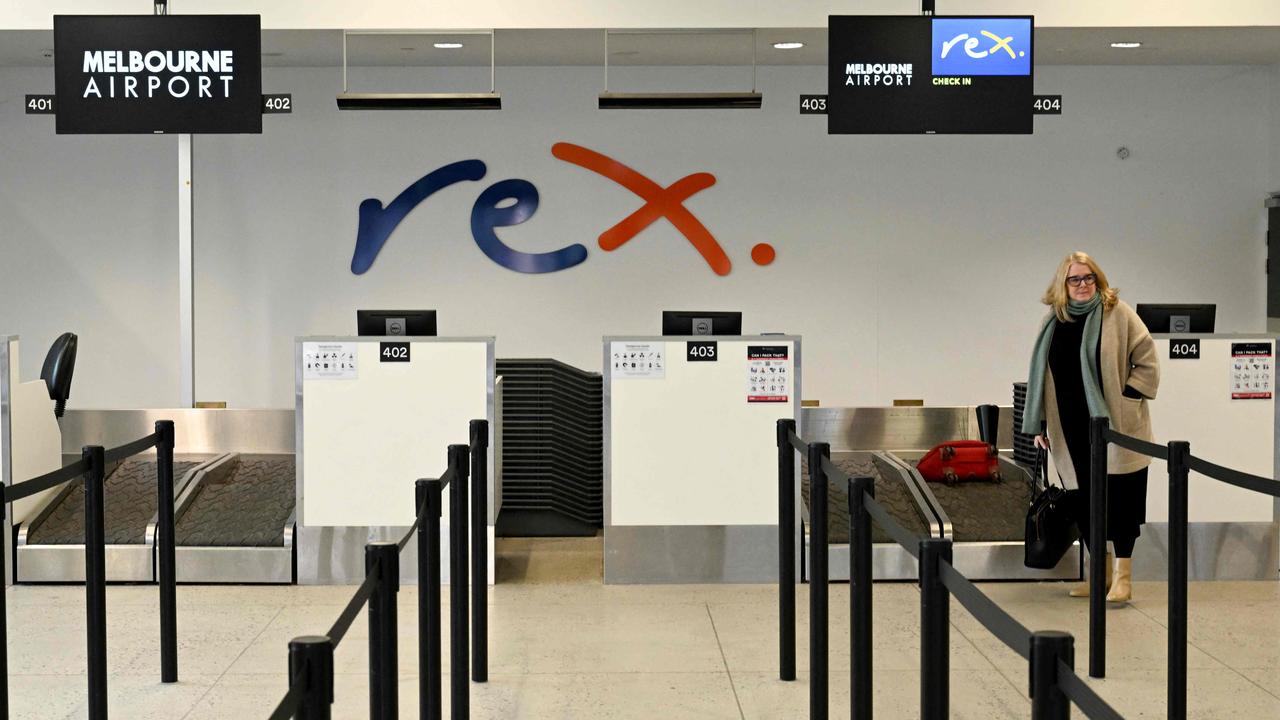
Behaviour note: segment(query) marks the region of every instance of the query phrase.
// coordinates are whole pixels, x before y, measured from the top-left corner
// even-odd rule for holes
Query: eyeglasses
[[[1068,276],[1066,279],[1066,283],[1072,287],[1079,287],[1083,285],[1092,286],[1096,283],[1096,274],[1085,274],[1087,275],[1075,276]]]

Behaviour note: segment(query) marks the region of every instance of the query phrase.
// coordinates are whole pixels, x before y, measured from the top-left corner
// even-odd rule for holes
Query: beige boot
[[[1112,556],[1110,552],[1104,554],[1105,572],[1105,588],[1109,591],[1112,586]],[[1069,596],[1077,598],[1085,598],[1089,597],[1089,583],[1087,581],[1069,590]],[[1093,561],[1091,557],[1090,562]]]
[[[1132,595],[1131,574],[1132,558],[1117,558],[1114,573],[1114,582],[1106,598],[1108,602],[1123,603],[1130,601]]]

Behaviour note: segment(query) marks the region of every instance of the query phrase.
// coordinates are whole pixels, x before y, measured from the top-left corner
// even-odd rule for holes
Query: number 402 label
[[[379,354],[380,362],[410,362],[410,343],[404,342],[381,342]]]

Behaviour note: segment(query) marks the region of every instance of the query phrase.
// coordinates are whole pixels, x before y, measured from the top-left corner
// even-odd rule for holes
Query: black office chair
[[[64,414],[66,403],[69,398],[76,357],[78,338],[74,333],[65,333],[54,341],[45,359],[40,376],[47,386],[50,398],[55,401],[55,416],[60,419]]]

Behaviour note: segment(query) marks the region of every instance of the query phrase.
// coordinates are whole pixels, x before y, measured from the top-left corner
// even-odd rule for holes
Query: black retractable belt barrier
[[[1109,424],[1108,419],[1103,417],[1092,417],[1090,423],[1090,489],[1089,506],[1090,524],[1088,544],[1089,556],[1089,676],[1097,678],[1105,677],[1106,655],[1106,577],[1110,569],[1106,567],[1106,546],[1108,511],[1108,472],[1106,435]]]
[[[1169,516],[1168,633],[1168,683],[1167,688],[1168,716],[1169,720],[1184,720],[1186,716],[1187,671],[1188,559],[1188,524],[1189,518],[1188,499],[1190,444],[1182,441],[1168,442]]]
[[[420,669],[419,716],[422,720],[442,720],[441,599],[440,531],[442,506],[442,490],[447,480],[421,479],[416,482],[417,507],[424,513],[418,535],[419,620],[419,665]]]
[[[89,720],[104,720],[108,717],[107,700],[107,650],[105,581],[104,448],[100,446],[87,446],[82,449],[82,459],[88,463],[89,470],[85,476],[85,579],[86,583],[88,711]]]
[[[178,681],[178,665],[176,615],[176,567],[173,460],[175,440],[175,430],[173,420],[163,420],[155,422],[155,430],[157,454],[157,478],[158,522],[156,544],[160,621],[161,683],[173,683]]]
[[[1069,720],[1071,702],[1059,684],[1059,662],[1070,668],[1074,667],[1074,639],[1070,634],[1056,631],[1040,631],[1032,634],[1030,646],[1030,695],[1032,702],[1032,720]]]
[[[398,720],[398,701],[397,594],[399,587],[399,546],[393,542],[376,542],[365,545],[365,568],[367,574],[376,575],[377,579],[368,603],[370,720]]]
[[[790,442],[790,436],[795,430],[795,421],[791,419],[778,419],[777,424],[778,473],[779,601],[779,622],[780,680],[793,682],[796,678],[795,584],[795,541],[796,537],[795,512],[795,451]]]
[[[874,496],[874,480],[870,477],[856,477],[849,480],[848,491],[850,526],[850,547],[851,715],[854,720],[872,720],[872,579],[872,519],[867,510],[866,498]]]
[[[331,720],[331,706],[334,701],[334,642],[327,636],[303,636],[291,640],[289,644],[289,676],[292,682],[290,692],[299,687],[300,697],[297,702],[296,713],[291,716],[299,720]],[[291,717],[278,711],[271,719]],[[280,707],[284,709],[290,698],[286,697]]]
[[[451,716],[455,720],[463,720],[469,717],[469,682],[468,575],[467,550],[468,541],[468,459],[469,449],[467,445],[455,444],[448,447],[448,465],[454,474],[450,497],[450,556]]]
[[[7,624],[7,613],[6,592],[0,590],[0,720],[8,720],[8,709],[9,705],[8,686]],[[8,507],[8,500],[6,496],[6,487],[0,481],[0,527],[3,527]],[[4,543],[0,541],[0,581],[5,581],[7,573],[7,554],[4,550]]]
[[[942,561],[950,562],[952,558],[952,543],[951,539],[928,537],[919,540],[919,577],[921,600],[921,720],[946,720],[949,716],[949,619],[950,595],[940,575]]]
[[[829,443],[809,443],[808,468],[810,480],[810,548],[809,557],[810,577],[810,720],[826,720],[829,711],[828,700],[828,613],[828,479],[821,460],[830,454]]]
[[[489,425],[486,420],[472,420],[469,425],[470,435],[471,512],[472,546],[472,681],[479,683],[487,682],[488,660],[487,624],[488,548],[487,530],[488,526],[488,465],[487,460]]]

